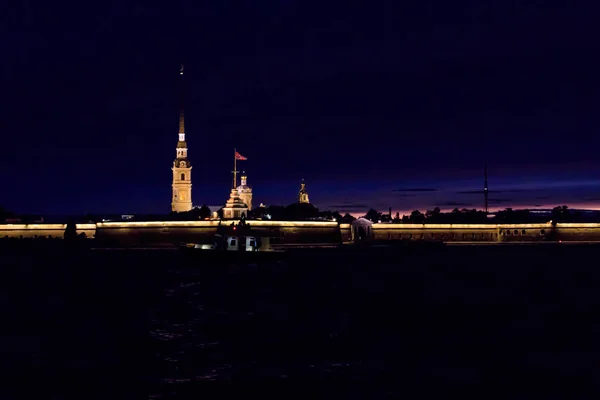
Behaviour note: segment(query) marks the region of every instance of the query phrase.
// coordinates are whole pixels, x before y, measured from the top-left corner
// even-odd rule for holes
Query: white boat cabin
[[[270,242],[268,237],[240,236],[226,236],[226,251],[246,251],[250,252],[255,251],[268,251]]]

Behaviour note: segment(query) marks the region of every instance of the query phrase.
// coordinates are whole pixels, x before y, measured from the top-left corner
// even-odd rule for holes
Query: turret
[[[248,185],[247,184],[247,176],[245,172],[242,172],[241,179],[241,183],[237,188],[238,193],[241,200],[248,206],[248,210],[252,210],[252,188]]]
[[[301,185],[301,186],[298,197],[298,202],[301,203],[310,203],[308,194],[306,190],[306,186],[303,178]]]

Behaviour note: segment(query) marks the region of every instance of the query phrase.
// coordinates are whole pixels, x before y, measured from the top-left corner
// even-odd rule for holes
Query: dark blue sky
[[[233,147],[249,158],[244,164],[254,189],[254,203],[285,204],[295,201],[300,179],[306,179],[311,199],[319,207],[359,212],[370,207],[402,211],[419,208],[483,207],[479,196],[460,193],[481,187],[484,163],[490,166],[490,188],[504,192],[491,194],[492,207],[567,205],[600,206],[598,139],[600,99],[597,8],[593,2],[505,1],[353,2],[311,2],[287,1],[234,2],[224,1],[169,3],[158,7],[126,1],[59,7],[55,3],[35,2],[16,4],[0,25],[2,61],[0,180],[0,204],[19,212],[63,214],[69,212],[166,212],[170,211],[171,169],[177,138],[177,81],[180,62],[187,64],[186,130],[192,169],[194,204],[222,204],[228,198]]]

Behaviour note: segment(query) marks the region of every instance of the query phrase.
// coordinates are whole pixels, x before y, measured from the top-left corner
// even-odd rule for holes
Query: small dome
[[[371,221],[361,217],[356,220],[352,222],[352,226],[369,226],[373,225],[373,221],[372,223]]]
[[[180,157],[178,158],[176,158],[174,162],[174,167],[184,168],[188,168],[191,167],[191,164],[188,158]],[[180,164],[183,162],[186,164],[184,166]]]

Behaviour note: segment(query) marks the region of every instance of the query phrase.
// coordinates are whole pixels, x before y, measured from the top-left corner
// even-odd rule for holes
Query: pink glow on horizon
[[[561,204],[553,203],[542,204],[539,206],[533,207],[529,205],[508,205],[500,207],[489,207],[489,212],[492,213],[504,210],[511,207],[514,210],[521,210],[526,209],[530,210],[551,209],[560,205],[567,205],[569,209],[580,209],[600,211],[600,203],[595,202],[593,203],[582,203]],[[416,209],[406,210],[394,209],[392,206],[392,217],[394,217],[398,212],[401,218],[404,215],[409,215]],[[356,218],[364,216],[368,212],[368,208],[363,211],[357,211],[347,212],[351,215]],[[463,207],[440,207],[441,211],[445,213],[450,212],[455,208],[463,209]],[[418,208],[420,212],[425,213],[428,209],[432,209],[435,207],[427,208],[420,207]],[[389,212],[388,208],[383,210],[377,210],[383,214],[387,214]],[[477,211],[483,211],[481,207],[477,207]],[[339,212],[344,216],[345,212]],[[471,209],[473,208],[464,207],[464,208]]]

